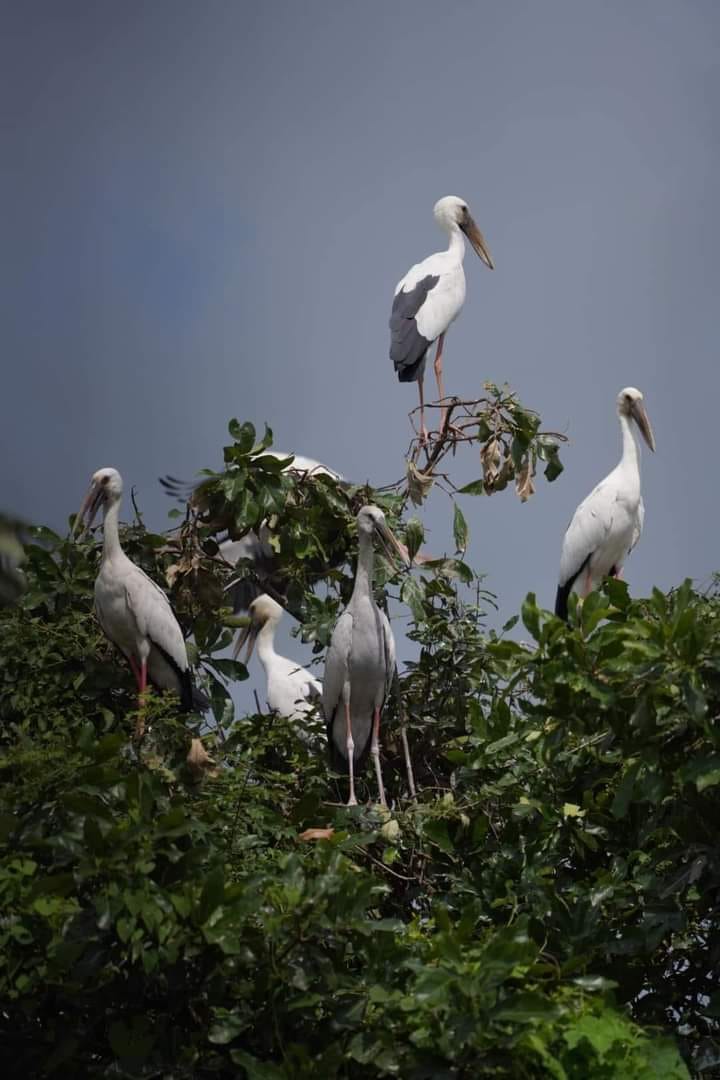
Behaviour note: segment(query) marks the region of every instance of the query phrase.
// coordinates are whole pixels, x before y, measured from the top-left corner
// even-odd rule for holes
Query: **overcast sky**
[[[497,263],[494,275],[468,252],[466,308],[446,339],[445,366],[447,392],[479,396],[484,380],[508,381],[550,427],[568,433],[564,476],[522,506],[512,493],[462,503],[473,535],[467,561],[486,573],[506,619],[530,589],[552,607],[563,531],[578,502],[615,464],[621,451],[614,396],[628,383],[644,390],[658,450],[643,457],[646,531],[625,572],[635,594],[719,569],[717,488],[720,130],[720,7],[715,0],[392,0],[235,0],[29,0],[4,6],[0,58],[3,379],[0,400],[0,506],[58,528],[79,505],[92,471],[111,464],[135,487],[151,527],[164,528],[168,504],[155,479],[165,473],[191,477],[201,467],[218,465],[230,416],[272,424],[278,447],[318,457],[353,479],[384,483],[401,475],[416,388],[396,382],[388,357],[388,315],[395,284],[413,262],[445,245],[431,215],[435,199],[451,192],[467,199]],[[436,496],[424,514],[434,552],[451,546],[451,506]],[[455,465],[458,481],[478,475],[473,455]]]

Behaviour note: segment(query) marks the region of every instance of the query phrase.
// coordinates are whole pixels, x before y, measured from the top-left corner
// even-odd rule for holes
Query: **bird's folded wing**
[[[388,619],[384,612],[381,612],[381,622],[383,633],[383,639],[385,658],[386,673],[385,686],[385,700],[389,695],[395,675],[396,665],[396,650],[394,636]]]
[[[181,673],[188,668],[187,652],[182,632],[166,595],[139,567],[133,566],[136,573],[129,575],[126,584],[126,595],[128,607],[136,622],[140,634],[148,638],[162,650],[177,666]]]
[[[428,301],[428,295],[439,282],[438,276],[428,275],[409,286],[402,286],[395,296],[389,323],[391,334],[390,357],[397,371],[411,367],[418,363],[437,334],[429,336],[419,328],[418,320],[421,316],[421,310]]]
[[[603,480],[577,508],[564,537],[560,568],[559,583],[561,587],[575,579],[589,558],[605,541],[612,527],[615,510],[615,491],[613,485]]]
[[[333,632],[326,656],[322,688],[323,711],[327,720],[331,720],[341,699],[343,688],[349,672],[349,658],[352,645],[353,619],[350,611],[346,610],[340,616]]]
[[[643,529],[645,512],[643,497],[640,497],[635,526],[633,530],[631,545],[628,553],[632,551],[640,538]]]

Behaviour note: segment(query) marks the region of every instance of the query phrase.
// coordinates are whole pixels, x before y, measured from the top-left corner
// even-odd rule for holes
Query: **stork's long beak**
[[[471,216],[467,214],[466,219],[460,226],[470,242],[475,251],[489,269],[494,270],[494,264],[481,231],[476,224]]]
[[[237,636],[233,652],[233,657],[236,661],[239,657],[242,649],[247,642],[247,650],[244,663],[247,665],[252,655],[259,631],[261,627],[251,615],[250,620],[248,624]]]
[[[103,492],[101,487],[95,483],[93,483],[86,495],[74,522],[72,534],[74,538],[79,538],[85,534],[91,527],[99,509],[103,499]]]
[[[411,562],[407,547],[397,539],[385,522],[376,524],[376,531],[388,556],[391,561],[396,561],[398,558],[404,567],[411,567]]]
[[[654,435],[649,418],[642,401],[636,401],[632,403],[631,411],[641,433],[650,450],[654,452],[656,447]]]

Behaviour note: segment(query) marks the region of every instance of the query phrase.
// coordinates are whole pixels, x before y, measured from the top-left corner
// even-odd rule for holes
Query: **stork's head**
[[[122,477],[116,469],[107,467],[99,470],[92,475],[90,487],[75,520],[73,531],[74,535],[82,534],[91,527],[101,506],[105,512],[110,505],[119,502],[122,496],[123,488]]]
[[[651,450],[655,451],[655,437],[644,404],[643,393],[634,387],[627,387],[619,393],[617,400],[617,410],[619,415],[635,421],[646,443]]]
[[[267,594],[261,594],[251,604],[249,610],[249,625],[241,631],[236,640],[233,656],[237,659],[243,647],[247,642],[247,650],[244,662],[247,664],[253,652],[258,635],[264,626],[269,623],[277,625],[284,614],[283,607]]]
[[[467,203],[458,196],[445,196],[436,202],[433,212],[436,220],[440,226],[450,233],[457,226],[464,232],[475,251],[489,269],[494,269],[494,264],[482,234],[471,216]]]
[[[395,536],[387,525],[383,512],[376,506],[367,505],[360,510],[357,516],[358,531],[361,537],[366,536],[372,539],[378,537],[389,559],[394,560],[399,557],[404,566],[409,566],[410,562],[407,548]]]

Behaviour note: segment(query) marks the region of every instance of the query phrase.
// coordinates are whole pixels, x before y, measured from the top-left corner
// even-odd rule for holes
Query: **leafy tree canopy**
[[[91,616],[98,554],[92,541],[77,545],[45,529],[31,529],[23,563],[25,592],[0,612],[0,998],[0,1037],[7,1077],[317,1078],[678,1078],[714,1075],[720,1061],[719,809],[720,603],[715,592],[700,596],[687,581],[669,594],[634,600],[617,580],[589,597],[569,627],[527,599],[521,614],[524,641],[487,629],[482,610],[489,598],[466,562],[468,496],[514,487],[526,499],[539,460],[552,481],[560,470],[556,444],[506,390],[489,389],[486,403],[466,411],[482,449],[483,475],[459,496],[438,470],[441,458],[413,456],[405,480],[385,492],[292,474],[248,424],[233,423],[223,471],[210,474],[169,536],[147,533],[139,519],[124,529],[125,550],[157,580],[166,582],[214,705],[202,734],[216,764],[200,781],[185,762],[191,731],[171,697],[154,696],[148,710],[148,735],[139,749],[130,742],[136,704],[132,679]],[[377,594],[407,603],[420,658],[403,672],[385,718],[384,760],[392,809],[344,808],[344,780],[329,776],[322,748],[300,740],[290,722],[264,714],[233,718],[226,680],[246,676],[244,666],[223,657],[237,621],[224,606],[225,586],[252,567],[229,568],[218,557],[218,538],[266,526],[303,636],[322,651],[352,584],[355,512],[367,500],[382,506],[413,554],[422,546],[422,527],[411,511],[432,482],[447,486],[452,499],[457,557],[423,564],[402,577],[381,560]],[[401,748],[407,733],[417,795],[412,794]]]

